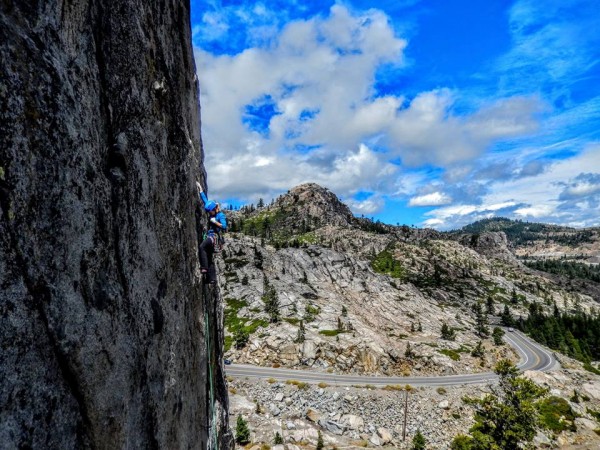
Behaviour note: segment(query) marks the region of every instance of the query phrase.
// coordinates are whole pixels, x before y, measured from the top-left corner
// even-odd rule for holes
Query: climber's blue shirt
[[[222,226],[219,230],[218,228],[220,228],[211,223],[211,225],[217,229],[217,231],[226,231],[227,229],[227,222],[226,215],[222,212],[218,212],[215,217],[216,219]]]
[[[218,222],[223,226],[219,227],[210,222],[209,223],[209,230],[214,232],[219,233],[227,230],[227,222],[226,215],[222,212],[218,212],[215,217]],[[205,206],[210,202],[203,191],[200,194],[201,199]]]

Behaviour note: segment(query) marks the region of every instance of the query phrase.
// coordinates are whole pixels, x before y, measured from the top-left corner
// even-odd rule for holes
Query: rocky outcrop
[[[489,258],[493,258],[516,264],[517,262],[515,255],[509,250],[507,237],[505,233],[501,231],[497,232],[487,232],[479,234],[463,235],[459,237],[459,242],[464,245],[472,248],[479,253]]]
[[[216,435],[221,449],[230,447],[227,420],[227,397],[220,366],[218,291],[205,296],[197,270],[197,228],[194,181],[203,179],[197,88],[190,37],[189,10],[186,2],[118,1],[109,2],[3,2],[0,8],[0,328],[0,441],[5,448],[214,448]],[[212,335],[212,347],[207,351],[207,336]]]
[[[348,226],[355,223],[355,219],[349,208],[339,200],[337,196],[327,189],[313,183],[309,183],[297,186],[290,190],[287,195],[280,197],[275,203],[274,208],[288,209],[300,206],[303,213],[307,220],[318,221],[319,226],[327,224],[341,226]]]

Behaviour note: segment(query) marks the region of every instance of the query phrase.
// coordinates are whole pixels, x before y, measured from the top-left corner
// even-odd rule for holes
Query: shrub
[[[425,450],[426,446],[426,441],[420,430],[417,430],[417,432],[413,438],[412,443],[412,449],[415,450]]]
[[[279,432],[276,432],[273,443],[275,444],[273,445],[280,445],[284,444],[284,443],[283,439]]]
[[[576,427],[573,423],[576,417],[569,404],[566,400],[556,396],[552,396],[539,402],[537,406],[540,416],[541,424],[550,430],[556,433],[559,433],[566,430],[572,431],[576,431]]]
[[[443,395],[447,393],[447,390],[446,389],[442,387],[438,387],[437,389],[437,393],[441,395]]]
[[[443,350],[438,350],[438,352],[447,356],[453,360],[456,361],[460,360],[460,354],[457,352],[453,350],[449,349],[441,349]]]
[[[471,450],[472,446],[473,440],[471,437],[461,434],[460,434],[455,437],[451,443],[450,448],[452,450]]]
[[[404,390],[404,387],[401,385],[386,385],[386,386],[382,388],[382,390],[391,391],[400,391]]]
[[[387,274],[394,278],[402,279],[405,275],[405,271],[400,262],[395,260],[391,252],[387,250],[385,250],[376,255],[371,264],[375,272],[380,273]]]
[[[452,327],[448,326],[446,322],[445,321],[442,325],[441,330],[441,335],[442,339],[449,340],[455,340],[456,336],[456,331]]]
[[[479,341],[476,347],[472,350],[471,355],[471,356],[476,357],[483,357],[485,352],[482,341]]]
[[[235,438],[236,442],[240,445],[247,445],[250,441],[250,431],[246,422],[241,415],[238,415],[236,426],[236,434]]]

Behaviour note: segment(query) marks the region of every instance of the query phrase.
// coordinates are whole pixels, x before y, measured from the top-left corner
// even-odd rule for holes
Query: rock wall
[[[198,91],[191,45],[188,2],[162,0],[119,0],[108,2],[83,0],[79,1],[13,1],[0,3],[0,267],[0,441],[5,448],[215,448],[214,435],[220,440],[219,449],[232,446],[227,424],[227,397],[220,365],[219,293],[210,291],[207,299],[197,272],[197,232],[195,180],[204,180],[199,124]],[[211,352],[207,352],[205,321],[213,335]],[[211,396],[209,372],[215,377]],[[218,409],[212,415],[211,397]],[[210,372],[207,356],[213,354]]]

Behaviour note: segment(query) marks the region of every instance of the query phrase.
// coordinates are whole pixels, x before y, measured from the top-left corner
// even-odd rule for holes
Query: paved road
[[[363,385],[368,384],[376,386],[395,385],[402,385],[409,384],[413,386],[441,386],[475,384],[484,384],[496,380],[497,376],[491,372],[471,374],[451,375],[447,376],[411,377],[362,376],[358,375],[338,375],[324,372],[252,366],[252,365],[233,364],[225,366],[226,375],[241,378],[273,378],[281,381],[290,379],[312,383],[325,382],[329,384],[346,385]],[[552,369],[556,363],[551,353],[518,331],[505,333],[505,340],[519,353],[521,360],[517,366],[521,370],[547,371]]]

